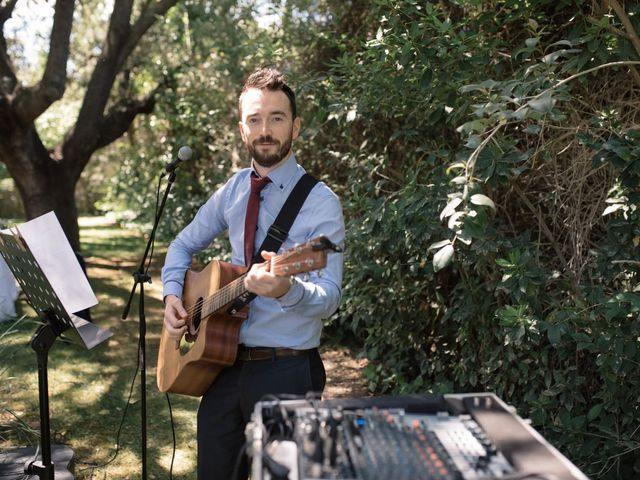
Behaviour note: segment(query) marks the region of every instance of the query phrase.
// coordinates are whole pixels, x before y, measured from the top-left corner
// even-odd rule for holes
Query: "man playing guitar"
[[[258,296],[249,304],[249,313],[240,328],[237,356],[234,364],[222,370],[202,397],[198,412],[198,479],[232,479],[237,460],[245,441],[244,430],[256,402],[269,393],[303,395],[310,391],[322,393],[325,383],[325,372],[318,350],[323,320],[336,311],[341,297],[342,253],[330,254],[325,269],[304,276],[277,276],[269,270],[269,262],[252,264],[244,279],[244,288]],[[266,68],[255,71],[246,81],[239,99],[239,126],[241,137],[251,156],[251,167],[239,171],[211,196],[188,225],[170,245],[162,272],[165,306],[164,329],[171,338],[178,340],[186,333],[188,314],[182,302],[185,273],[191,264],[192,255],[208,246],[215,237],[227,230],[232,250],[232,264],[249,266],[255,249],[261,245],[268,231],[297,182],[305,173],[292,152],[292,143],[300,133],[300,120],[296,112],[295,95],[278,70]],[[324,183],[318,182],[311,190],[281,246],[283,251],[322,235],[337,245],[343,245],[345,236],[343,216],[339,199]],[[260,206],[250,206],[251,183],[262,184],[253,194]],[[248,474],[247,462],[242,458],[237,478],[246,478]],[[277,252],[261,252],[263,258],[268,261]],[[257,207],[257,225],[250,220]]]

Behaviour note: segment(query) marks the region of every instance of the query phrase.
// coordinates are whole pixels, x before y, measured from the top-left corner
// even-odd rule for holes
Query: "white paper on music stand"
[[[96,305],[98,301],[81,267],[79,262],[68,241],[54,212],[52,211],[16,227],[20,235],[27,245],[68,314],[72,314]]]

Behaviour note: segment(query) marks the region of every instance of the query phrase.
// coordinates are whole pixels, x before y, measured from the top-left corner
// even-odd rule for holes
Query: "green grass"
[[[141,441],[140,374],[136,377],[132,397],[122,429],[118,454],[108,465],[92,469],[89,465],[103,465],[115,456],[117,434],[138,364],[138,340],[139,336],[138,293],[135,297],[127,320],[120,319],[133,284],[132,273],[137,267],[146,245],[146,234],[120,228],[102,218],[83,218],[81,222],[81,239],[91,285],[100,303],[91,310],[93,322],[114,334],[108,341],[89,351],[80,346],[57,340],[49,353],[48,374],[52,442],[70,445],[75,453],[73,470],[76,479],[137,479],[142,477]],[[22,320],[0,325],[0,450],[36,445],[39,440],[32,431],[39,432],[38,380],[35,354],[28,344],[37,327],[33,313],[21,295],[18,305]],[[168,406],[164,395],[157,390],[155,382],[156,359],[163,314],[159,268],[165,251],[156,249],[154,262],[150,271],[153,284],[145,284],[147,372],[146,379],[147,407],[147,456],[148,478],[168,479],[172,452],[172,437]],[[172,478],[179,479],[194,478],[196,455],[196,414],[198,399],[171,395],[177,442]]]

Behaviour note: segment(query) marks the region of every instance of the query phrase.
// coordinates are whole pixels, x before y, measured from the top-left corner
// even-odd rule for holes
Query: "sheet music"
[[[98,301],[64,233],[55,213],[52,211],[16,227],[20,235],[28,246],[39,265],[68,314],[72,314],[95,305]]]

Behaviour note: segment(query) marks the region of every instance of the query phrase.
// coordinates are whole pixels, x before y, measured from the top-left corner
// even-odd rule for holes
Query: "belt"
[[[243,345],[239,345],[236,360],[246,361],[274,360],[280,358],[304,355],[315,349],[300,350],[281,347],[247,347]]]

